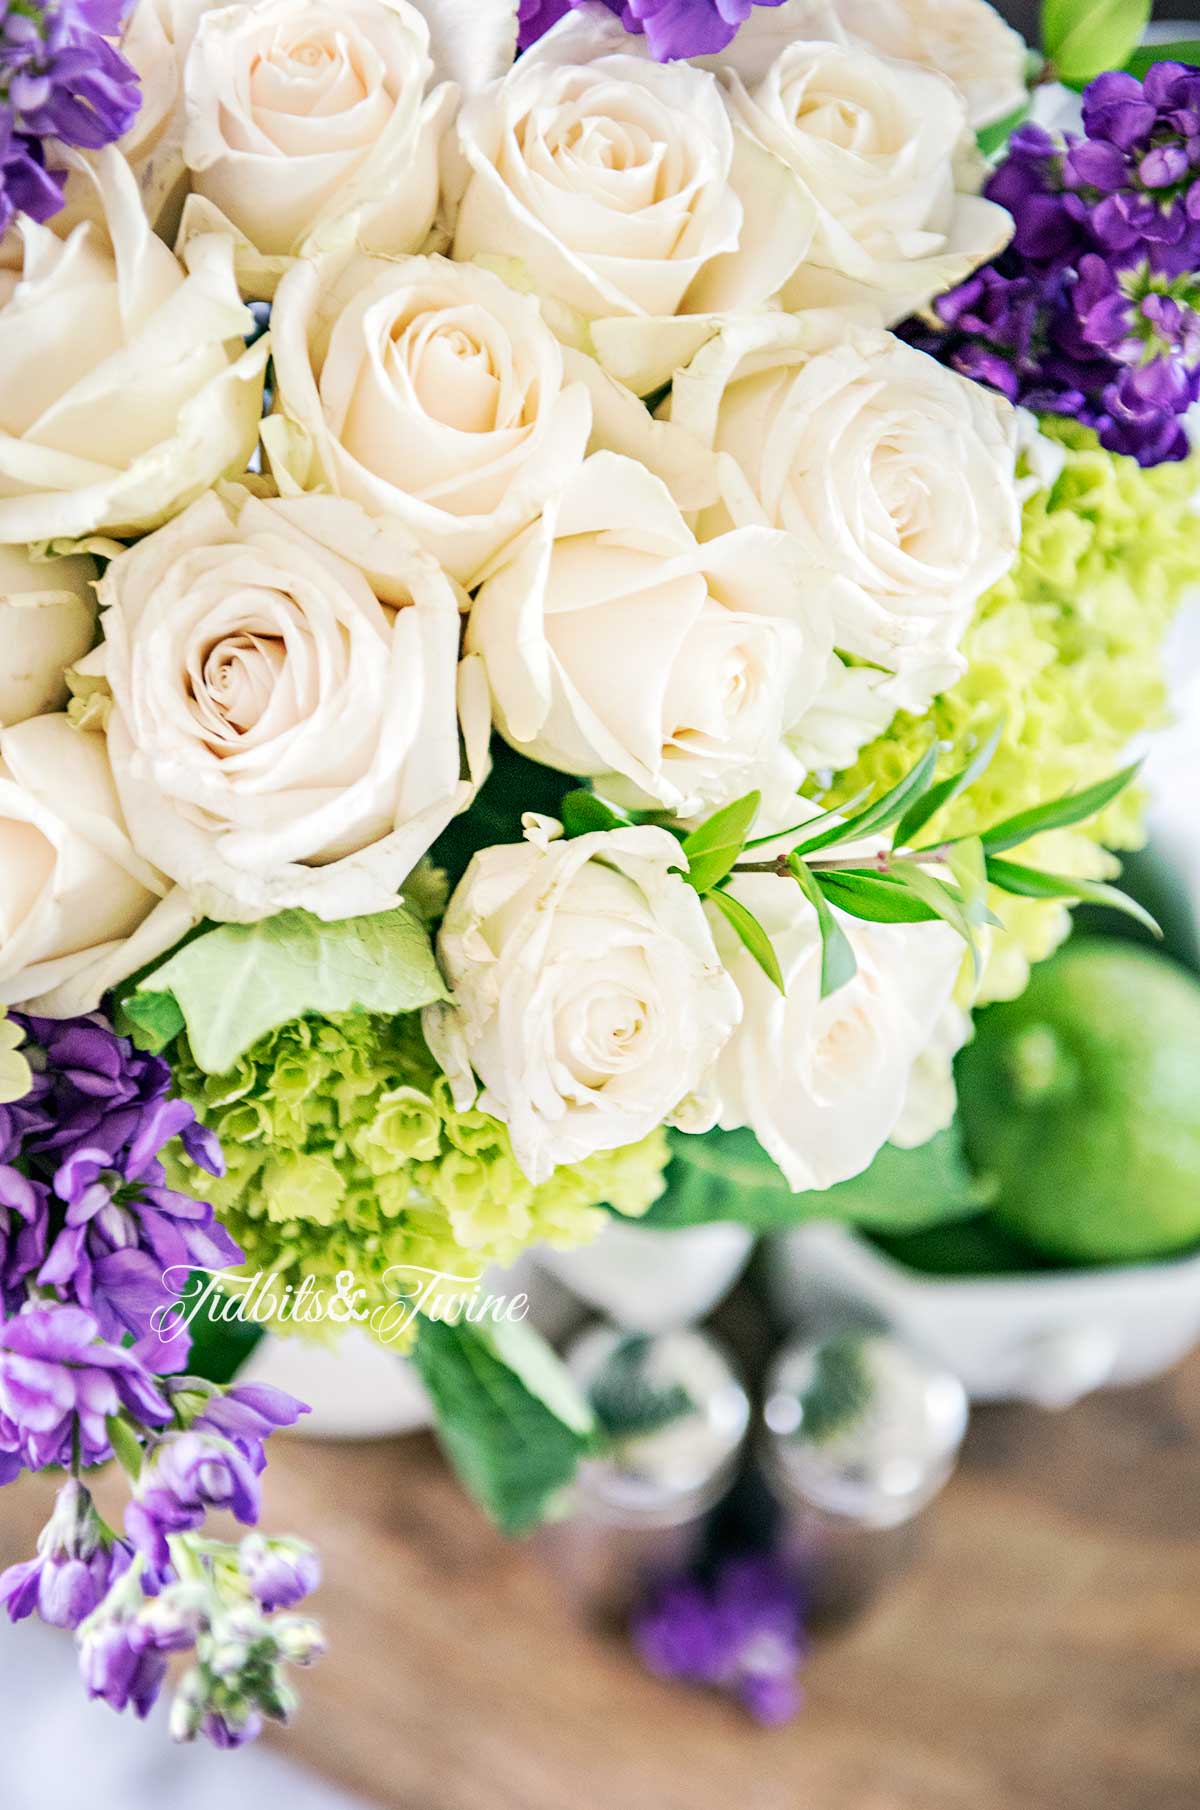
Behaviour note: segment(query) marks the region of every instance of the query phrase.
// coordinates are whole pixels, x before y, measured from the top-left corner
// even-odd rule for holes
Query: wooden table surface
[[[457,1489],[426,1438],[340,1446],[276,1439],[268,1479],[266,1525],[305,1533],[323,1547],[327,1582],[317,1602],[332,1641],[328,1658],[302,1679],[305,1711],[281,1742],[287,1752],[387,1810],[1198,1810],[1200,1779],[1200,1358],[1155,1386],[1097,1396],[1062,1416],[1014,1406],[978,1412],[962,1468],[933,1514],[924,1561],[862,1624],[820,1645],[807,1671],[807,1712],[786,1730],[760,1731],[727,1703],[648,1679],[622,1645],[580,1631],[527,1551],[501,1542]],[[0,1495],[0,1564],[27,1553],[42,1503],[37,1486]]]

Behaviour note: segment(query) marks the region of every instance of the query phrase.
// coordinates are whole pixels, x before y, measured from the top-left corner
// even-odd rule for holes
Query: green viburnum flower
[[[1200,580],[1200,535],[1192,503],[1200,475],[1200,457],[1143,471],[1133,460],[1103,451],[1090,431],[1061,420],[1046,420],[1041,431],[1065,450],[1065,465],[1053,488],[1037,490],[1024,504],[1021,554],[1011,573],[982,600],[962,645],[969,670],[924,716],[900,715],[827,790],[815,792],[823,804],[836,804],[870,786],[882,792],[909,771],[934,735],[947,746],[937,776],[957,770],[998,717],[1004,718],[1004,737],[990,766],[974,786],[930,822],[924,837],[968,835],[1052,797],[1096,783],[1124,763],[1131,738],[1162,723],[1167,709],[1162,649],[1173,616],[1187,589]],[[1015,997],[1028,981],[1029,963],[1047,956],[1068,931],[1069,913],[1061,904],[996,896],[991,903],[1007,929],[992,938],[980,999]],[[1043,835],[1030,847],[1030,863],[1058,873],[1106,879],[1119,869],[1107,849],[1138,847],[1143,840],[1139,794],[1132,787],[1085,827]]]
[[[605,1224],[604,1206],[636,1218],[663,1192],[668,1143],[661,1129],[640,1143],[557,1169],[542,1185],[531,1185],[516,1164],[505,1125],[480,1110],[459,1111],[421,1033],[419,1012],[391,1018],[363,1013],[298,1019],[260,1039],[227,1076],[211,1077],[196,1067],[183,1037],[170,1054],[178,1089],[222,1143],[228,1169],[223,1181],[202,1177],[204,1193],[246,1254],[248,1275],[262,1268],[297,1288],[308,1274],[332,1293],[338,1272],[350,1270],[369,1308],[397,1298],[396,1285],[382,1280],[390,1268],[473,1276],[491,1264],[509,1264],[534,1241],[565,1247],[588,1242]],[[186,1191],[201,1187],[201,1177],[180,1157],[171,1179]],[[329,1328],[281,1320],[272,1329],[321,1333]]]
[[[32,1075],[28,1061],[20,1051],[25,1034],[0,1011],[0,1105],[11,1103],[23,1098],[32,1087]]]

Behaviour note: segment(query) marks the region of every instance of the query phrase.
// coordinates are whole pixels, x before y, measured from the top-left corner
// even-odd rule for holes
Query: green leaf
[[[567,793],[561,804],[561,816],[565,837],[569,839],[590,833],[628,827],[629,819],[621,814],[594,793],[583,787]]]
[[[821,889],[831,904],[853,917],[875,923],[914,923],[934,921],[938,914],[902,884],[865,869],[852,869],[828,871],[815,869]]]
[[[1004,927],[988,907],[986,860],[981,837],[963,838],[949,847],[946,854],[946,864],[959,888],[968,922],[975,926],[987,924],[1000,929]]]
[[[1109,907],[1133,918],[1159,938],[1164,934],[1154,917],[1137,901],[1114,886],[1093,880],[1050,874],[1015,863],[989,856],[987,863],[988,878],[992,884],[1013,895],[1034,899],[1078,900]]]
[[[1031,102],[1027,99],[1020,107],[1006,117],[983,128],[977,134],[977,144],[983,156],[990,158],[1005,147],[1013,133],[1029,117]]]
[[[208,1073],[227,1074],[242,1053],[267,1032],[306,1013],[334,1013],[360,1009],[386,1014],[408,1011],[448,996],[425,928],[406,908],[328,923],[295,909],[251,925],[223,924],[185,946],[149,976],[124,1007],[131,1018],[137,1014],[133,1002],[142,993],[174,996],[197,1064]],[[157,1024],[166,1022],[162,1005],[150,1009]]]
[[[939,745],[934,741],[910,771],[892,788],[866,810],[803,841],[793,852],[801,857],[820,849],[878,833],[903,817],[913,802],[929,791],[939,752]]]
[[[592,1446],[596,1427],[590,1411],[566,1370],[543,1339],[525,1324],[502,1322],[493,1325],[449,1324],[421,1319],[412,1359],[429,1395],[441,1444],[465,1487],[506,1534],[521,1534],[540,1522],[550,1501],[573,1477],[580,1459]]]
[[[1152,14],[1152,0],[1043,0],[1041,25],[1043,46],[1057,76],[1070,87],[1081,88],[1102,72],[1121,69],[1140,42]]]
[[[748,840],[745,845],[746,853],[771,844],[785,841],[794,836],[811,833],[823,824],[829,824],[834,817],[844,818],[855,810],[869,796],[874,787],[868,785],[836,807],[825,810],[801,823],[786,829]]]
[[[821,986],[820,997],[824,1000],[852,980],[857,971],[857,960],[848,938],[836,919],[816,877],[794,853],[788,860],[788,866],[804,894],[816,911],[822,942]]]
[[[120,1034],[130,1037],[138,1048],[156,1054],[165,1048],[185,1027],[184,1016],[172,993],[148,991],[135,992],[117,1002],[114,1017],[115,1027]]]
[[[685,837],[681,847],[690,864],[685,879],[697,891],[705,895],[726,878],[744,849],[747,835],[761,804],[761,792],[754,791],[721,809]]]
[[[113,1453],[122,1469],[131,1480],[136,1480],[140,1474],[143,1460],[142,1447],[129,1423],[122,1413],[106,1417],[105,1425]]]
[[[994,825],[982,833],[981,839],[988,855],[1000,854],[1046,831],[1068,827],[1093,817],[1122,792],[1138,774],[1141,763],[1134,763],[1108,778],[1080,791],[1032,808]]]
[[[668,1189],[641,1223],[666,1230],[716,1222],[735,1222],[765,1236],[814,1219],[834,1220],[880,1230],[914,1230],[974,1216],[991,1198],[990,1188],[974,1178],[965,1160],[960,1133],[955,1126],[912,1151],[885,1145],[865,1173],[826,1190],[793,1193],[779,1170],[748,1129],[731,1132],[714,1131],[701,1136],[670,1132],[672,1160],[668,1173]]]
[[[913,894],[930,908],[934,915],[949,925],[969,944],[973,945],[972,927],[967,918],[962,898],[935,875],[919,864],[902,859],[893,863],[892,871]]]
[[[1004,725],[1002,719],[994,727],[980,745],[966,766],[959,772],[933,785],[908,808],[897,825],[894,839],[897,846],[912,846],[920,830],[943,808],[969,788],[991,764],[1003,734]]]
[[[1127,72],[1142,80],[1153,66],[1163,61],[1176,62],[1191,66],[1200,66],[1200,39],[1187,39],[1148,45],[1135,51],[1125,65]]]
[[[732,929],[766,975],[782,994],[786,991],[778,960],[766,931],[749,910],[736,898],[724,891],[714,891],[706,895],[706,901],[718,908]]]

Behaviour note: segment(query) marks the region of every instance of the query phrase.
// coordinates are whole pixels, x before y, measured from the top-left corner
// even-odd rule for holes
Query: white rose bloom
[[[241,339],[254,323],[237,296],[230,241],[212,236],[195,240],[182,265],[150,230],[134,178],[119,152],[109,147],[89,161],[74,157],[68,202],[78,219],[58,232],[20,218],[21,267],[0,267],[0,544],[142,532],[177,512],[228,470],[242,470],[256,443],[267,345],[246,350]]]
[[[810,584],[793,537],[765,528],[739,529],[698,545],[663,483],[632,460],[601,451],[586,461],[557,505],[491,568],[471,608],[466,646],[481,655],[488,675],[495,722],[509,743],[534,759],[574,774],[598,778],[609,796],[691,817],[775,781],[793,793],[803,774],[784,754],[782,739],[822,694],[833,664],[830,612]]]
[[[605,7],[570,12],[520,60],[509,74],[466,104],[457,122],[466,173],[452,249],[456,260],[485,259],[511,268],[514,282],[538,295],[562,336],[595,352],[622,380],[644,393],[668,377],[708,337],[712,310],[764,304],[796,261],[788,246],[800,229],[794,210],[795,183],[768,176],[739,199],[734,186],[735,138],[720,87],[713,75],[686,62],[656,64],[640,38],[629,35]]]
[[[517,1161],[532,1182],[544,1181],[556,1166],[636,1142],[667,1119],[699,1132],[713,1124],[714,1108],[699,1097],[716,1058],[740,1016],[737,991],[720,963],[699,897],[674,870],[682,864],[678,842],[665,831],[648,826],[555,840],[560,826],[546,819],[529,818],[525,843],[487,848],[476,855],[448,905],[437,948],[456,1003],[425,1014],[426,1034],[462,1105],[475,1100],[477,1075],[483,1087],[477,1104],[508,1124]]]
[[[276,415],[263,424],[264,441],[281,491],[293,493],[323,487],[355,500],[376,515],[396,518],[456,578],[469,585],[485,562],[532,521],[583,459],[592,419],[585,387],[564,383],[563,352],[530,298],[517,294],[490,272],[433,258],[352,259],[338,269],[300,263],[282,280],[272,312]]]
[[[88,996],[75,1009],[93,1009],[101,989],[120,976],[107,970],[169,890],[163,876],[137,856],[130,842],[113,783],[103,736],[74,730],[65,714],[49,714],[0,730],[0,1005],[25,1003],[67,983],[86,988]],[[139,965],[135,956],[123,973]]]
[[[857,974],[824,1001],[819,997],[822,944],[815,911],[793,883],[768,875],[741,875],[728,890],[752,912],[770,936],[787,989],[782,995],[711,907],[718,945],[743,998],[743,1018],[718,1061],[716,1078],[723,1129],[749,1126],[795,1192],[828,1188],[863,1171],[897,1127],[907,1104],[913,1068],[936,1034],[960,969],[965,945],[954,931],[940,922],[900,925],[868,923],[835,912],[856,956]],[[755,851],[760,860],[788,849],[790,840]]]
[[[986,0],[833,0],[837,16],[849,34],[883,55],[943,73],[955,83],[966,99],[970,124],[976,131],[1014,115],[1027,100],[1026,72],[1028,51],[1023,39]]]
[[[954,1074],[954,1058],[971,1035],[971,1017],[952,999],[944,1008],[929,1042],[913,1066],[901,1115],[888,1140],[900,1148],[915,1148],[925,1143],[952,1124],[958,1106]]]
[[[391,255],[420,250],[433,224],[438,203],[440,143],[455,113],[459,91],[446,82],[430,89],[434,71],[425,19],[407,0],[250,0],[205,13],[187,59],[185,157],[194,189],[184,211],[184,233],[232,229],[238,240],[238,270],[246,293],[266,300],[293,259],[351,247]]]
[[[792,272],[779,286],[778,298],[785,310],[854,306],[883,325],[892,325],[959,281],[998,252],[1012,235],[1008,212],[978,195],[985,173],[961,94],[944,74],[887,59],[852,41],[789,41],[761,74],[764,43],[773,49],[781,23],[766,9],[754,9],[768,14],[759,34],[749,21],[722,57],[733,119],[755,153],[739,160],[739,193],[768,180],[770,171],[786,171],[812,217],[811,233],[795,243]]]
[[[177,520],[111,562],[100,589],[104,640],[87,669],[107,679],[114,699],[106,730],[115,779],[135,846],[183,887],[207,916],[247,922],[293,906],[332,920],[388,909],[410,871],[455,814],[467,806],[484,771],[488,730],[486,690],[476,661],[459,662],[460,592],[396,525],[374,522],[349,501],[324,497],[264,501],[234,487],[205,496]],[[461,777],[460,726],[470,778]]]
[[[183,73],[187,55],[201,17],[209,9],[210,0],[138,0],[130,12],[121,41],[121,53],[138,73],[141,101],[136,119],[119,144],[137,179],[149,220],[168,239],[173,239],[189,182],[183,158],[184,111],[183,102]]]
[[[724,502],[701,513],[701,539],[747,523],[787,529],[800,541],[803,562],[828,596],[837,647],[897,675],[883,688],[893,706],[919,712],[965,670],[958,646],[978,599],[1011,568],[1019,543],[1020,517],[1015,476],[1016,416],[1008,403],[881,330],[847,326],[822,313],[798,318],[772,314],[733,325],[706,346],[677,378],[665,413],[724,456]]]
[[[84,556],[35,561],[24,548],[0,545],[0,728],[63,707],[68,696],[64,670],[87,652],[93,642],[96,611],[93,583],[98,572],[94,560]]]

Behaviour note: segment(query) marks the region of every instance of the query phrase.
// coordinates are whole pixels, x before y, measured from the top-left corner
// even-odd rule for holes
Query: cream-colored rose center
[[[241,734],[257,726],[268,706],[286,659],[285,645],[280,637],[244,632],[224,637],[210,647],[202,662],[203,681],[201,694],[196,700],[202,714]]]
[[[566,1069],[581,1087],[599,1091],[637,1058],[640,1046],[651,1032],[655,1015],[653,1007],[642,994],[603,976],[574,988],[557,1015],[555,1044]]]
[[[0,942],[13,936],[36,904],[42,891],[53,875],[56,857],[53,847],[40,830],[26,821],[0,818]]]

